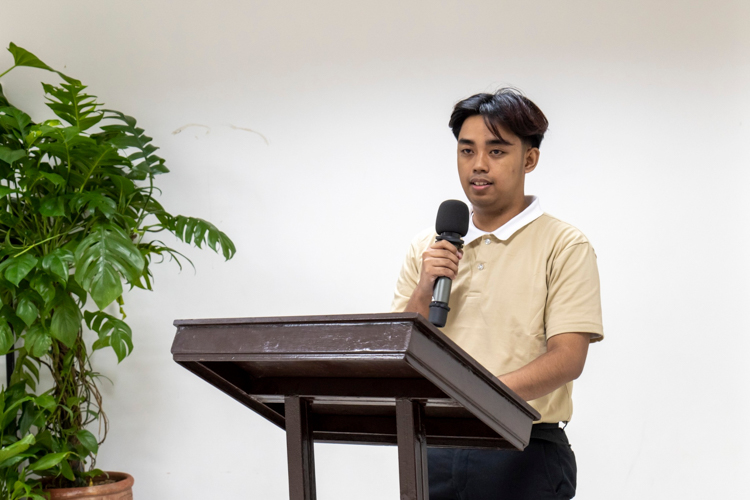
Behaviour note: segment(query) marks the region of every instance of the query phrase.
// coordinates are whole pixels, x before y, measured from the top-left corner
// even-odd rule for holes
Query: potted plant
[[[47,498],[53,488],[79,488],[88,491],[108,475],[95,467],[96,454],[106,435],[107,423],[97,382],[100,375],[92,369],[91,357],[98,349],[111,348],[120,362],[133,351],[132,332],[125,320],[122,285],[152,290],[151,265],[168,257],[177,261],[185,256],[150,236],[167,230],[185,243],[208,247],[229,259],[236,253],[233,243],[224,233],[205,220],[168,213],[156,199],[155,176],[169,172],[163,159],[155,155],[157,149],[132,117],[102,107],[81,82],[54,70],[29,52],[11,43],[14,66],[0,74],[0,78],[19,65],[57,72],[64,82],[60,85],[42,84],[48,106],[57,118],[37,123],[9,102],[0,88],[0,337],[0,354],[13,353],[16,361],[8,385],[0,390],[0,499]],[[98,438],[87,428],[98,421],[103,432]],[[69,492],[58,498],[76,498]]]

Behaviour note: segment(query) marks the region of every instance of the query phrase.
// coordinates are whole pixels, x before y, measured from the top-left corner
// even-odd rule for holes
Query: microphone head
[[[447,200],[442,202],[437,213],[436,226],[436,232],[439,234],[447,232],[459,234],[464,237],[468,231],[470,214],[468,207],[464,202],[457,200]]]

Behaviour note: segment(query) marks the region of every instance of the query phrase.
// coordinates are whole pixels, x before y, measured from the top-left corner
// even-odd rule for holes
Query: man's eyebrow
[[[501,138],[497,138],[486,141],[485,145],[505,145],[509,146],[514,144],[513,143]],[[460,144],[475,146],[475,142],[469,139],[462,138],[458,140],[459,145]]]
[[[488,145],[509,145],[507,146],[513,145],[513,143],[501,138],[497,138],[489,140],[485,143]]]

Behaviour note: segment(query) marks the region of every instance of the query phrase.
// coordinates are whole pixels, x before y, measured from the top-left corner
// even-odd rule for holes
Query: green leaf
[[[87,311],[84,314],[87,326],[98,334],[99,338],[92,347],[92,350],[97,350],[108,346],[112,347],[120,362],[131,353],[133,349],[132,336],[132,330],[124,321],[111,315],[101,312],[91,312]]]
[[[88,293],[76,282],[74,277],[70,276],[68,282],[66,286],[66,292],[73,294],[77,296],[82,307],[86,304],[88,297]]]
[[[88,284],[88,291],[100,310],[104,308],[111,303],[118,297],[122,295],[123,290],[120,276],[112,265],[104,264],[97,271],[90,281],[83,278],[84,285]]]
[[[40,357],[46,354],[49,350],[52,343],[52,337],[43,325],[39,322],[37,322],[28,329],[25,334],[25,348],[33,357]]]
[[[72,347],[76,339],[81,325],[82,316],[78,306],[69,294],[64,294],[62,300],[55,306],[50,327],[50,332],[53,337],[59,340],[68,347]]]
[[[26,151],[22,149],[20,150],[11,149],[4,146],[0,146],[0,160],[4,161],[9,164],[11,164],[27,156]]]
[[[39,471],[48,469],[57,465],[64,459],[72,453],[70,452],[61,452],[59,453],[51,453],[46,455],[32,464],[30,464],[28,468],[33,471]]]
[[[0,318],[0,355],[4,355],[8,353],[12,348],[15,342],[15,338],[10,326],[4,318]]]
[[[166,224],[166,228],[181,240],[188,244],[193,243],[200,248],[205,241],[213,251],[218,252],[218,245],[220,245],[222,253],[226,260],[231,259],[236,252],[236,248],[230,238],[215,226],[209,222],[202,219],[183,216],[179,215],[175,217],[171,217],[162,215],[159,219]]]
[[[64,477],[70,481],[75,481],[75,475],[68,461],[64,460],[60,463],[61,467],[61,473]]]
[[[44,448],[48,449],[52,449],[55,445],[53,442],[53,438],[51,432],[46,429],[37,434],[36,437],[37,444]]]
[[[5,278],[16,286],[20,283],[36,265],[38,260],[28,252],[18,257],[10,258],[8,263],[4,270],[4,274]]]
[[[144,260],[137,248],[121,229],[111,225],[99,225],[79,245],[75,253],[76,265],[75,279],[89,292],[101,310],[122,294],[121,276],[131,282],[136,282],[139,278],[145,265]]]
[[[105,217],[110,218],[115,213],[117,206],[115,201],[98,191],[90,191],[76,197],[70,204],[77,210],[79,210],[85,205],[87,210],[93,212],[97,210],[102,213]]]
[[[57,174],[46,172],[40,172],[40,174],[38,174],[51,182],[56,186],[60,186],[64,184],[65,184],[65,179],[61,176]]]
[[[9,424],[11,422],[15,421],[17,417],[19,412],[18,407],[22,405],[23,403],[32,399],[31,396],[25,396],[20,399],[15,401],[9,406],[4,411],[0,420],[0,428],[5,429]]]
[[[121,132],[110,139],[110,143],[120,149],[135,148],[139,151],[128,156],[131,162],[136,159],[143,158],[140,163],[134,165],[128,177],[138,180],[144,180],[169,171],[164,164],[164,159],[153,154],[158,148],[150,144],[152,138],[145,135],[143,129],[137,127],[135,119],[120,112],[112,110],[105,110],[105,118],[116,120],[125,123],[121,125],[109,125],[100,127],[107,133]]]
[[[81,84],[78,80],[72,78],[54,69],[47,65],[29,51],[17,46],[11,42],[8,50],[13,55],[15,66],[22,66],[43,69],[57,73],[62,78],[67,82],[72,84],[76,83]]]
[[[47,65],[29,51],[17,46],[11,42],[8,50],[13,55],[15,66],[23,66],[43,69],[54,72],[56,71]]]
[[[25,293],[20,296],[16,309],[16,315],[20,318],[29,326],[35,321],[39,314],[39,310],[32,301],[29,293]]]
[[[0,463],[0,470],[4,470],[17,469],[17,465],[27,459],[33,455],[27,452],[26,453],[22,453],[4,461]],[[25,500],[27,498],[21,497]],[[12,497],[15,498],[20,498],[18,497]]]
[[[0,106],[10,106],[10,104],[8,100],[5,96],[2,89],[2,85],[0,85]]]
[[[0,107],[0,130],[8,133],[0,143],[11,147],[4,152],[13,151],[16,153],[19,151],[29,150],[24,146],[23,139],[26,134],[27,128],[31,121],[30,117],[16,108],[12,107]]]
[[[45,303],[48,304],[52,302],[56,294],[53,281],[50,276],[43,273],[37,273],[31,281],[31,288],[40,294]]]
[[[108,474],[100,469],[91,469],[80,474],[84,477],[93,477],[102,476],[106,474]]]
[[[15,314],[15,310],[7,305],[3,305],[0,311],[0,318],[4,319],[12,328],[16,332],[22,332],[26,326],[24,322]]]
[[[26,129],[32,122],[30,116],[19,109],[11,106],[0,108],[0,124],[1,124],[18,132],[20,134],[14,134],[18,138],[23,137],[26,133]]]
[[[97,124],[102,119],[103,114],[97,109],[102,105],[96,102],[96,96],[89,95],[82,92],[87,88],[79,81],[70,81],[59,86],[43,84],[43,88],[47,96],[48,101],[47,105],[58,117],[83,131]]]
[[[51,411],[57,406],[57,402],[55,398],[50,394],[44,394],[39,396],[34,399],[35,404],[40,407],[46,410]]]
[[[59,278],[63,283],[67,282],[69,275],[68,261],[72,259],[72,253],[59,249],[54,252],[45,256],[42,260],[42,265],[43,269]]]
[[[31,360],[28,356],[24,356],[18,360],[17,364],[23,365],[31,376],[38,382],[40,376],[39,371],[35,364],[35,361],[38,362],[38,360]]]
[[[26,402],[23,406],[21,417],[19,420],[19,431],[22,435],[28,433],[34,422],[39,416],[39,412],[34,406],[33,402]]]
[[[111,337],[107,336],[99,339],[95,341],[92,345],[92,351],[94,351],[102,349],[111,345],[110,343]]]
[[[130,329],[126,324],[127,330],[121,329],[115,329],[110,337],[110,344],[118,359],[118,363],[131,353],[133,349],[132,336],[132,332],[131,334]]]
[[[65,215],[64,204],[64,197],[52,197],[45,199],[39,209],[40,214],[46,217],[56,217]]]
[[[84,447],[87,450],[93,454],[96,454],[98,451],[98,441],[92,433],[84,429],[80,429],[75,435]]]
[[[110,179],[117,189],[121,194],[121,195],[128,196],[134,192],[137,188],[134,182],[126,177],[120,175],[116,175],[110,174]]]
[[[0,198],[4,197],[11,193],[17,191],[7,186],[0,186]]]
[[[29,434],[20,440],[8,446],[0,449],[0,462],[4,462],[6,460],[26,451],[29,447],[35,443],[34,435]]]

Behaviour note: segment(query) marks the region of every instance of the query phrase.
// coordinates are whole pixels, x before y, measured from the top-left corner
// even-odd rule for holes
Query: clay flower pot
[[[110,478],[117,482],[86,487],[50,489],[46,491],[50,494],[50,500],[71,500],[75,499],[94,500],[133,500],[132,489],[134,481],[133,477],[127,473],[115,472],[108,472]]]

